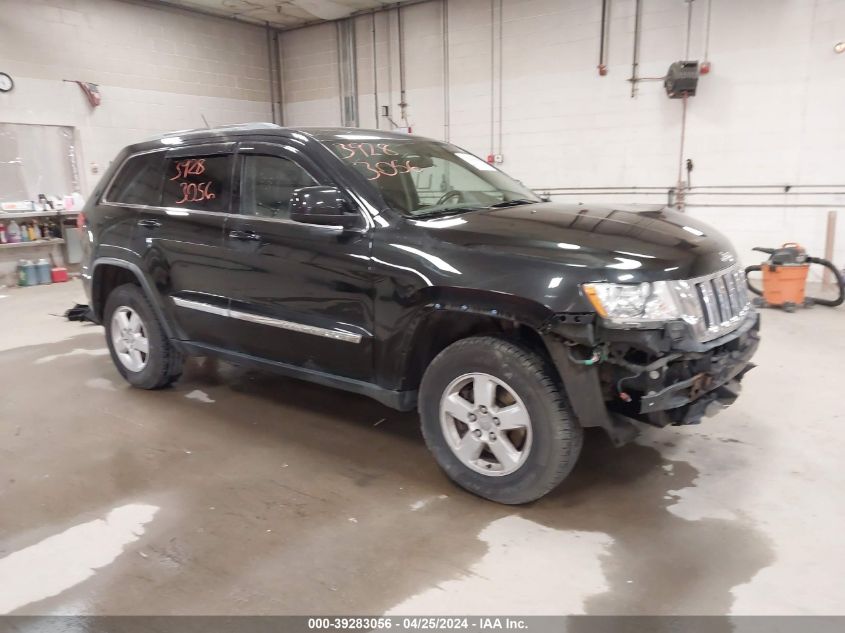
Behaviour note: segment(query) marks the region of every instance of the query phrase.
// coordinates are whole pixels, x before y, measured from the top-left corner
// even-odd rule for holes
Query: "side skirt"
[[[411,411],[416,408],[418,391],[414,390],[408,391],[392,391],[371,383],[279,362],[196,342],[174,340],[171,342],[187,355],[202,356],[215,356],[237,365],[246,366],[366,396],[371,398],[389,407],[402,411]]]

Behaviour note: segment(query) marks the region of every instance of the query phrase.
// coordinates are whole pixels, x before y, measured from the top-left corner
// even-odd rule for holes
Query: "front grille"
[[[687,281],[689,290],[697,296],[698,302],[697,319],[692,324],[700,341],[711,340],[729,332],[740,324],[751,309],[748,293],[739,267],[734,267],[714,274]]]

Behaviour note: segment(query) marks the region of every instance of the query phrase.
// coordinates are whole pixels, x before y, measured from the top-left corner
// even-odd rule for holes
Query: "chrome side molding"
[[[244,312],[221,307],[206,303],[173,296],[173,301],[177,306],[226,317],[297,332],[350,343],[361,343],[362,335],[348,332],[323,328]]]

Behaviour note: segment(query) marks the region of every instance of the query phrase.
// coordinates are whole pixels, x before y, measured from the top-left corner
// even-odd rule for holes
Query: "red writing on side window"
[[[175,163],[175,165],[177,174],[169,180],[173,181],[184,179],[190,176],[201,175],[205,172],[205,159],[188,159]]]
[[[213,182],[210,181],[202,183],[180,183],[183,197],[175,202],[177,204],[183,204],[187,202],[202,202],[206,200],[212,200],[216,198],[215,194],[209,190]]]
[[[175,204],[181,204],[199,202],[216,199],[216,195],[211,191],[212,181],[207,181],[198,183],[192,182],[184,182],[184,180],[189,178],[203,175],[206,170],[206,159],[186,159],[175,163],[176,173],[170,180],[173,181],[183,181],[178,183],[181,188],[182,198],[175,201]]]

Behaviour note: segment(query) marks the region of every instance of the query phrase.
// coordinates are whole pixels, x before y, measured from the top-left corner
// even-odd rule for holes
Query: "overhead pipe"
[[[274,54],[277,64],[278,73],[277,90],[278,118],[279,125],[284,125],[286,120],[285,107],[285,92],[284,88],[285,80],[284,65],[282,55],[282,44],[280,32],[274,29]]]
[[[639,54],[642,8],[642,0],[635,0],[635,13],[634,36],[633,50],[632,67],[632,75],[629,80],[631,83],[631,99],[636,96],[637,83],[639,80],[638,76]]]
[[[490,0],[490,96],[490,137],[488,162],[493,162],[492,157],[495,152],[495,55],[495,0]]]
[[[499,59],[498,94],[498,154],[503,155],[503,0],[498,0],[499,27],[498,36]]]
[[[402,18],[402,5],[396,6],[397,19],[398,41],[398,53],[400,85],[400,100],[399,104],[400,110],[400,117],[406,127],[408,126],[407,113],[406,89],[405,74],[405,53],[404,32]]]
[[[450,51],[449,36],[449,0],[442,0],[442,29],[443,51],[443,85],[444,107],[444,141],[450,142],[450,60],[449,55]]]
[[[388,120],[392,127],[397,127],[392,118],[392,107],[394,95],[393,88],[393,49],[392,26],[392,20],[391,18],[392,12],[388,12],[386,15],[387,27],[386,25],[387,37],[387,52],[388,74],[388,106],[386,106]]]
[[[376,15],[374,11],[371,15],[372,52],[373,91],[374,93],[374,105],[375,125],[376,129],[380,129],[379,95],[378,86],[377,50],[376,25]]]
[[[607,52],[606,48],[608,16],[609,0],[602,0],[601,13],[601,21],[600,44],[598,70],[600,76],[605,76],[607,73]]]
[[[708,0],[707,3],[706,24],[705,31],[705,43],[704,56],[701,64],[700,65],[700,74],[708,74],[711,68],[711,64],[709,56],[709,50],[712,9],[712,0]]]
[[[269,22],[266,22],[265,32],[266,36],[266,42],[268,57],[268,76],[270,85],[269,89],[271,109],[271,122],[276,124],[277,122],[275,96],[276,98],[276,80],[275,65],[273,61],[272,30]]]

